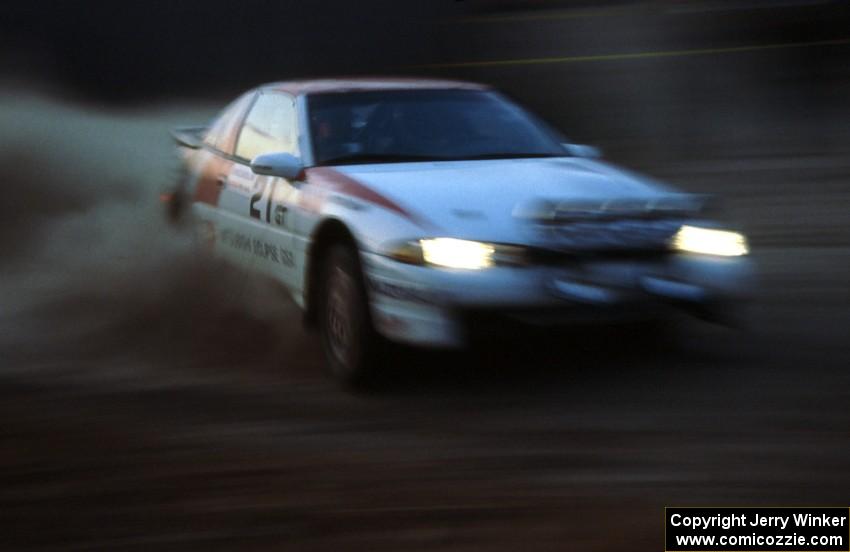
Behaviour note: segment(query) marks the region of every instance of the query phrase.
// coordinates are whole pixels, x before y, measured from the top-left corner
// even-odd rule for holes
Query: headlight
[[[449,238],[420,239],[423,257],[426,263],[447,268],[468,269],[482,269],[492,266],[495,248],[492,244]]]
[[[526,266],[528,262],[528,252],[525,247],[513,245],[488,243],[450,238],[428,238],[401,242],[392,242],[381,247],[383,254],[397,261],[409,264],[428,265],[446,268],[476,270],[496,266]]]
[[[694,253],[721,256],[741,256],[750,253],[746,238],[741,234],[737,232],[683,225],[674,236],[671,243],[675,250]]]

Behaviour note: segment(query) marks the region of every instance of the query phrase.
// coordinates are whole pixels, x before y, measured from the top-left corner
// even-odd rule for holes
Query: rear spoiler
[[[207,126],[192,126],[190,127],[179,127],[175,128],[170,131],[172,137],[179,146],[187,147],[193,149],[199,149],[202,145],[203,136],[207,130]]]

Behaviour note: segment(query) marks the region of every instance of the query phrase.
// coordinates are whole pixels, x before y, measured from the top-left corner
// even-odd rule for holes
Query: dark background
[[[803,134],[808,144],[794,144],[815,151],[837,147],[835,141],[847,139],[833,113],[845,113],[848,81],[846,45],[802,46],[811,43],[846,40],[850,9],[848,1],[692,0],[573,2],[566,0],[437,0],[426,2],[324,0],[313,2],[250,0],[243,2],[188,0],[173,2],[115,2],[91,0],[81,3],[41,1],[5,5],[0,27],[0,70],[19,81],[61,86],[64,95],[77,101],[124,105],[202,98],[221,102],[258,83],[292,78],[365,74],[437,75],[485,81],[499,86],[547,116],[573,136],[638,155],[698,155],[720,149],[725,153],[771,141],[779,148],[783,133]],[[614,59],[556,63],[450,67],[452,63],[614,55]],[[756,47],[752,52],[669,55],[674,52]],[[642,60],[616,57],[638,53],[651,54]]]
[[[176,96],[184,97],[232,95],[259,82],[297,77],[393,71],[407,64],[429,61],[438,41],[433,34],[437,18],[467,12],[465,2],[396,2],[391,0],[294,2],[255,0],[240,2],[189,0],[173,2],[116,2],[94,0],[81,3],[42,1],[15,3],[5,7],[1,31],[11,68],[28,77],[37,75],[67,83],[79,94],[106,101],[139,102]]]
[[[850,491],[850,372],[850,4],[835,0],[682,0],[579,2],[548,0],[191,2],[16,2],[3,4],[0,20],[0,549],[84,549],[525,550],[662,550],[664,505],[846,505]],[[489,343],[458,354],[416,352],[386,366],[386,387],[368,396],[345,393],[323,374],[319,348],[292,303],[257,279],[192,256],[191,239],[165,225],[156,197],[175,181],[177,163],[167,130],[174,125],[203,123],[236,94],[263,81],[340,74],[432,75],[491,82],[538,111],[576,141],[600,145],[608,158],[689,190],[716,194],[724,200],[726,220],[749,234],[760,278],[741,330],[677,320],[670,337],[599,326],[517,343]]]

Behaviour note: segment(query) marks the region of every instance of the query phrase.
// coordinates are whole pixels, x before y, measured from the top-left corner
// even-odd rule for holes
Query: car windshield
[[[565,156],[560,137],[521,108],[494,92],[478,90],[445,90],[408,90],[331,93],[316,94],[308,97],[310,128],[316,165],[399,162]]]

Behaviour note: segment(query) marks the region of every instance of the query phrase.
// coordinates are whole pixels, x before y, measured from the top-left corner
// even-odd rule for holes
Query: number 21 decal
[[[269,186],[269,181],[265,180],[260,186],[257,192],[252,195],[250,199],[250,217],[270,223],[272,222],[272,201],[275,189],[278,183],[276,180],[271,180],[271,186]],[[274,222],[278,225],[282,225],[284,221],[284,214],[286,211],[286,207],[282,205],[276,205],[274,211]],[[262,204],[266,191],[270,187],[270,192],[265,201],[265,213],[263,217],[263,206]]]

